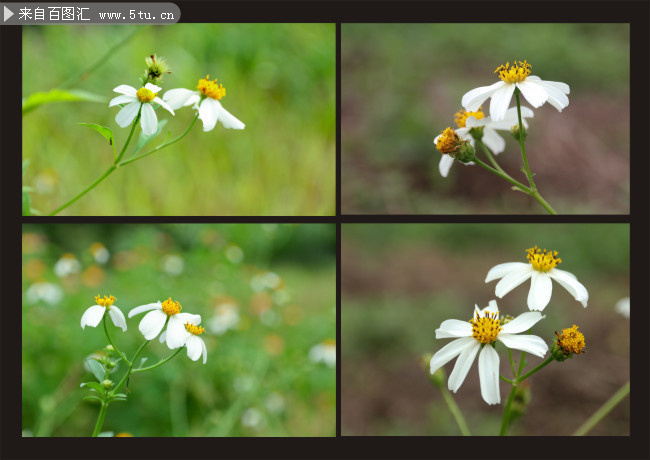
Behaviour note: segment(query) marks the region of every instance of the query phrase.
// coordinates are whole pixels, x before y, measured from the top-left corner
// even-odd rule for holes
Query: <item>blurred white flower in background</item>
[[[96,242],[90,246],[90,251],[95,261],[100,264],[105,264],[110,259],[110,254],[106,247],[102,243]]]
[[[310,361],[317,363],[321,362],[332,368],[336,366],[336,340],[328,339],[312,347],[309,351],[309,357]]]
[[[260,429],[264,427],[266,423],[265,422],[264,415],[258,410],[254,408],[247,408],[243,413],[241,417],[241,422],[244,426],[255,429]]]
[[[240,318],[237,304],[231,301],[219,304],[215,309],[215,315],[208,320],[207,325],[210,332],[216,335],[223,335],[227,330],[236,328],[240,321]]]
[[[78,274],[81,270],[81,264],[74,255],[70,253],[67,253],[62,255],[60,259],[55,263],[54,268],[54,272],[58,277],[63,278],[73,274]]]
[[[265,398],[264,406],[272,413],[277,414],[282,413],[285,409],[286,404],[285,399],[280,393],[274,392],[270,394]]]
[[[243,251],[238,245],[230,244],[226,249],[225,254],[227,259],[232,263],[239,263],[243,261],[244,255]]]
[[[184,268],[184,262],[181,256],[175,255],[166,255],[163,260],[163,268],[166,273],[172,276],[178,276],[183,272]]]
[[[55,284],[47,282],[38,282],[31,285],[25,293],[27,303],[32,304],[43,301],[51,305],[55,305],[59,303],[63,297],[63,291],[61,287]]]
[[[630,317],[630,299],[629,297],[625,297],[618,301],[615,306],[615,310],[619,313],[625,317],[629,319]]]

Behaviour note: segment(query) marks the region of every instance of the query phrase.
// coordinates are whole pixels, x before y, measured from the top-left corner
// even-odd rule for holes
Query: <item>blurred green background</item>
[[[482,309],[493,299],[497,300],[501,313],[516,316],[527,311],[529,280],[499,300],[493,294],[497,281],[486,284],[484,280],[490,268],[504,262],[527,262],[525,250],[533,246],[557,250],[562,261],[558,268],[573,273],[590,293],[587,309],[554,281],[552,300],[544,311],[545,319],[533,327],[533,333],[551,344],[555,332],[576,324],[586,339],[586,353],[561,363],[553,362],[527,380],[531,394],[529,409],[509,432],[514,435],[570,435],[629,379],[629,320],[614,311],[615,302],[629,295],[629,226],[625,224],[384,224],[380,225],[344,225],[342,229],[341,383],[342,435],[461,435],[459,430],[439,390],[429,382],[428,360],[423,366],[422,355],[435,353],[451,340],[435,340],[435,331],[445,319],[470,319],[475,303]],[[497,435],[504,405],[487,406],[480,394],[478,366],[475,361],[462,387],[453,395],[474,435]],[[588,434],[593,435],[630,435],[630,399],[626,398]],[[497,345],[501,363],[501,372],[506,378],[511,376],[506,349]],[[528,370],[541,363],[543,359],[528,355]],[[508,397],[509,385],[501,381],[502,403]],[[454,360],[443,367],[449,376],[455,364]],[[520,351],[512,355],[519,361]]]
[[[130,376],[130,400],[111,404],[102,430],[141,436],[335,436],[336,423],[335,316],[336,226],[327,224],[137,225],[56,224],[23,226],[22,394],[23,434],[37,436],[91,436],[99,407],[81,398],[91,392],[78,386],[95,378],[82,366],[86,357],[101,350],[108,343],[102,327],[80,329],[80,319],[97,294],[117,296],[115,304],[126,316],[131,308],[171,297],[183,304],[183,311],[201,315],[208,355],[207,363],[190,361],[185,351],[157,369]],[[130,359],[144,340],[137,327],[144,314],[127,320],[128,330],[124,333],[109,322],[109,333],[116,344]],[[142,353],[150,365],[173,353],[155,339]],[[119,380],[126,369],[122,366],[115,372]]]
[[[227,88],[227,96],[221,101],[224,107],[247,125],[243,131],[225,130],[221,124],[205,134],[200,121],[183,140],[117,171],[85,197],[60,214],[65,215],[334,215],[335,202],[335,24],[176,24],[172,26],[40,26],[23,28],[23,96],[66,86],[105,97],[105,103],[72,102],[43,105],[23,117],[23,158],[31,160],[24,177],[24,184],[33,187],[32,206],[45,215],[75,196],[102,174],[112,163],[113,151],[102,136],[77,122],[96,123],[113,129],[118,149],[122,147],[130,131],[115,124],[116,107],[108,108],[108,101],[117,95],[112,89],[121,84],[137,86],[145,68],[144,58],[153,53],[166,58],[173,72],[162,81],[163,92],[175,88],[195,88],[199,79],[209,75]],[[158,109],[158,119],[170,119],[162,134],[148,145],[151,149],[163,142],[168,130],[174,138],[187,128],[195,115],[191,108],[183,108],[175,116]],[[130,35],[137,27],[142,29],[93,69],[86,69],[107,50]]]
[[[342,24],[342,212],[350,214],[435,214],[546,213],[533,198],[512,191],[506,182],[478,167],[464,167],[456,162],[447,178],[442,178],[437,168],[441,155],[431,141],[447,126],[455,127],[454,114],[461,109],[461,98],[469,90],[499,81],[493,71],[501,64],[525,59],[532,64],[532,74],[546,80],[565,82],[570,86],[570,105],[560,113],[547,103],[536,110],[526,142],[528,159],[541,193],[559,213],[600,213],[625,214],[629,212],[629,137],[630,63],[629,24]],[[496,158],[502,167],[517,180],[525,182],[518,143],[502,130],[507,149]],[[489,111],[489,102],[482,107]]]

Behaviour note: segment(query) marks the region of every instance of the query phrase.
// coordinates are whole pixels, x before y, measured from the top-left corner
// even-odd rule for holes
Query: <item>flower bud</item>
[[[107,353],[111,353],[115,350],[113,346],[109,344],[109,345],[106,346],[105,349],[107,352]]]
[[[460,139],[455,131],[448,127],[434,140],[436,147],[441,153],[450,155],[453,158],[464,163],[469,163],[475,159],[474,149],[468,141],[464,141]]]
[[[143,78],[143,85],[149,82],[156,84],[161,82],[164,74],[168,74],[171,73],[168,65],[163,57],[159,57],[153,54],[148,57],[144,59],[147,65]]]
[[[510,315],[503,315],[500,320],[501,326],[502,326],[508,323],[514,319],[514,317]]]
[[[113,386],[113,381],[107,379],[103,381],[102,384],[106,389],[108,389]]]
[[[556,361],[561,362],[571,357],[575,354],[583,354],[585,346],[585,339],[583,334],[577,331],[578,326],[574,325],[571,328],[563,329],[561,334],[558,334],[555,330],[556,337],[551,348],[551,354]]]
[[[520,131],[518,123],[517,125],[512,126],[510,132],[513,138],[519,142],[520,140],[521,135],[524,135],[523,136],[524,141],[527,135],[527,131],[526,128],[522,126],[523,130],[524,131]]]

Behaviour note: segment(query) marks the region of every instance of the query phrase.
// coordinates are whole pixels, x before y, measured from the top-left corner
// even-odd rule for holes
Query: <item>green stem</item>
[[[113,389],[110,394],[114,394],[122,385],[128,378],[132,372],[132,368],[134,363],[135,363],[136,359],[140,353],[144,348],[150,341],[146,340],[139,348],[135,354],[133,358],[129,363],[129,367],[127,371],[123,377],[120,381]]]
[[[628,381],[586,421],[581,427],[577,429],[573,436],[582,436],[586,434],[596,425],[615,407],[630,393],[630,382]]]
[[[523,123],[522,122],[520,100],[519,94],[520,92],[518,88],[515,88],[515,93],[517,108],[519,128],[519,136],[520,146],[521,152],[525,167],[527,177],[529,181],[532,190],[534,193],[537,189],[533,179],[533,176],[530,170],[526,154],[525,148]]]
[[[508,379],[504,377],[501,375],[499,375],[499,378],[504,381],[512,385],[516,383],[514,382],[516,381]]]
[[[496,161],[496,160],[490,151],[484,143],[480,140],[476,139],[476,141],[480,146],[484,153],[491,163],[495,169],[496,169],[506,175],[508,175],[507,174],[500,166]]]
[[[524,366],[526,352],[524,351],[522,351],[519,367],[517,372],[516,377],[518,377],[522,373]]]
[[[512,357],[512,353],[510,348],[508,348],[508,353],[511,369],[513,377],[516,378],[517,374],[516,375],[515,370],[514,363]]]
[[[462,435],[465,436],[471,436],[471,435],[465,420],[459,408],[449,390],[443,385],[438,388],[440,388],[442,395],[457,423]]]
[[[514,179],[508,175],[497,170],[488,165],[482,161],[475,157],[473,160],[475,162],[480,166],[489,171],[495,174],[505,180],[509,182],[522,191],[530,195],[532,192],[529,188]]]
[[[557,215],[557,213],[551,206],[541,195],[538,190],[534,190],[531,194],[531,196],[537,200],[549,213],[553,215]]]
[[[520,383],[531,375],[538,371],[547,365],[554,360],[553,356],[549,356],[545,361],[536,367],[532,370],[522,376],[516,378],[517,383]]]
[[[95,427],[93,432],[92,437],[97,437],[101,430],[103,424],[107,409],[108,405],[106,402],[102,402],[100,410]]]
[[[141,114],[142,105],[141,103],[139,111],[133,123],[128,137],[120,153],[114,163],[114,166],[121,166],[118,164],[124,155],[129,144],[131,140],[136,127],[139,120],[140,120]]]
[[[512,402],[514,398],[514,395],[517,384],[513,384],[505,406],[499,436],[505,436],[507,430],[508,424],[509,415]]]
[[[138,160],[146,157],[157,151],[162,149],[178,141],[184,137],[191,129],[197,121],[199,115],[197,114],[187,129],[180,135],[174,139],[168,142],[164,143],[150,151],[143,154],[130,159],[124,161],[118,164],[118,166],[123,166]],[[118,160],[121,159],[121,155]]]
[[[113,342],[108,332],[107,324],[106,319],[107,314],[106,313],[103,317],[103,324],[104,330],[108,340],[111,345],[122,359],[128,364],[130,365],[131,364],[124,354],[119,350]]]
[[[173,354],[166,358],[151,366],[143,368],[135,369],[131,372],[134,373],[141,372],[150,370],[155,368],[161,365],[170,360],[178,354],[184,347],[179,347]]]

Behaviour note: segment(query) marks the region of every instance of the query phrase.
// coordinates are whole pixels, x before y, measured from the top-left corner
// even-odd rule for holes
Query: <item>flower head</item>
[[[139,324],[139,329],[147,341],[151,340],[158,336],[167,322],[167,327],[164,341],[165,340],[169,348],[174,349],[184,345],[186,338],[185,324],[189,322],[196,324],[200,323],[201,319],[200,315],[195,315],[187,313],[181,313],[182,307],[180,303],[171,299],[171,297],[165,301],[142,305],[132,309],[128,314],[129,319],[137,314],[148,311]]]
[[[217,84],[217,79],[209,80],[209,75],[204,79],[200,79],[196,87],[197,91],[181,88],[173,89],[166,92],[163,96],[163,100],[167,102],[172,108],[176,109],[186,106],[192,106],[199,114],[199,119],[203,121],[204,131],[211,131],[216,125],[218,120],[225,128],[240,129],[244,129],[245,124],[232,115],[221,105],[220,101],[226,94],[226,89],[221,84]]]
[[[529,329],[544,317],[538,312],[526,312],[505,324],[500,323],[497,301],[492,300],[487,307],[481,310],[475,305],[474,316],[469,322],[454,319],[443,321],[436,331],[436,339],[456,338],[432,356],[430,363],[430,374],[434,373],[449,361],[458,356],[456,363],[448,381],[448,388],[455,393],[464,381],[478,353],[479,355],[478,370],[482,397],[489,404],[500,404],[499,375],[499,357],[494,347],[496,341],[503,343],[506,347],[526,351],[542,358],[549,348],[541,338],[533,335],[515,335]]]
[[[138,90],[128,85],[120,85],[112,91],[123,94],[112,99],[109,104],[110,107],[120,104],[125,104],[117,114],[115,120],[120,127],[128,127],[139,113],[141,117],[141,126],[144,134],[149,135],[154,134],[158,127],[158,123],[153,104],[156,103],[174,115],[174,110],[165,102],[157,96],[158,92],[162,90],[162,88],[151,83],[146,83],[146,85]]]
[[[473,148],[469,141],[461,139],[458,135],[457,132],[449,127],[448,127],[439,134],[434,140],[434,143],[439,151],[453,159],[455,159],[464,163],[471,163],[471,160],[475,159],[474,149]]]
[[[569,100],[566,95],[570,93],[570,89],[568,85],[562,82],[544,81],[538,77],[531,74],[531,65],[525,61],[514,61],[512,66],[508,63],[500,66],[494,71],[499,75],[500,81],[489,86],[476,88],[466,93],[462,99],[462,105],[469,111],[474,111],[491,97],[490,110],[490,116],[495,122],[503,119],[508,108],[514,92],[517,88],[533,107],[538,108],[547,101],[559,111],[568,106]]]
[[[496,265],[488,272],[485,283],[501,278],[495,288],[495,295],[500,298],[530,278],[531,284],[527,302],[529,309],[541,311],[547,306],[550,301],[552,293],[552,279],[557,282],[586,307],[589,295],[586,289],[577,279],[574,275],[566,271],[556,268],[562,261],[558,256],[558,251],[552,251],[542,250],[536,247],[526,250],[529,263],[512,262]]]
[[[171,72],[168,65],[166,61],[163,57],[158,57],[155,53],[145,58],[145,62],[147,66],[144,73],[143,80],[143,84],[150,82],[154,84],[158,84],[162,81],[164,74],[172,73]]]
[[[575,354],[581,354],[587,352],[584,351],[585,345],[585,339],[583,334],[577,330],[578,326],[574,325],[570,328],[563,329],[561,334],[559,334],[555,331],[556,339],[555,337],[551,352],[555,360],[560,361],[560,362],[572,357]]]
[[[629,319],[630,317],[630,297],[626,297],[621,299],[616,303],[615,308],[616,311],[625,317]]]
[[[115,302],[116,298],[111,295],[102,297],[98,295],[95,298],[96,305],[89,307],[82,316],[81,321],[81,326],[84,330],[86,325],[93,327],[96,327],[102,319],[107,310],[115,326],[122,328],[123,332],[127,331],[127,327],[124,315],[118,307],[112,304]]]
[[[203,355],[203,364],[207,363],[207,350],[204,340],[199,336],[205,332],[205,328],[198,326],[201,320],[200,315],[197,320],[193,322],[187,322],[184,326],[185,330],[183,336],[183,344],[179,346],[186,346],[187,350],[187,355],[191,360],[196,361]],[[159,339],[161,343],[166,342],[167,330],[161,334]]]

